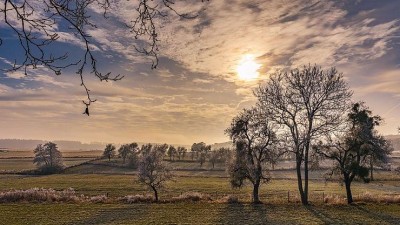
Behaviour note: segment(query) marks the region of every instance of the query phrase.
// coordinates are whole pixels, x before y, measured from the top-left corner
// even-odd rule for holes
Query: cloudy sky
[[[11,72],[0,71],[0,138],[53,139],[111,142],[162,142],[188,144],[201,141],[211,143],[227,141],[224,130],[238,111],[255,103],[251,90],[268,79],[268,75],[279,69],[293,68],[306,64],[318,64],[325,68],[334,66],[345,76],[354,92],[354,100],[364,100],[373,112],[385,118],[385,124],[378,129],[384,134],[396,134],[400,116],[400,0],[270,0],[212,0],[204,3],[194,0],[175,4],[177,12],[198,12],[199,16],[190,20],[184,20],[172,15],[167,19],[157,20],[160,41],[159,52],[159,65],[156,70],[151,70],[151,59],[137,53],[134,47],[137,43],[124,25],[135,17],[134,10],[137,1],[120,1],[112,6],[107,20],[102,18],[100,11],[92,9],[92,20],[98,24],[98,28],[88,28],[87,32],[92,36],[90,40],[102,71],[125,75],[124,79],[117,82],[99,82],[89,73],[85,73],[86,82],[97,102],[91,106],[91,117],[83,116],[85,94],[75,70],[71,68],[66,70],[59,76],[42,67],[32,70],[25,76],[23,71]],[[6,25],[2,16],[0,22],[0,33],[3,43],[0,47],[0,69],[6,69],[22,56],[15,34]],[[79,58],[83,45],[78,38],[60,26],[55,26],[54,31],[59,32],[60,39],[50,47],[56,53],[69,52],[70,59]],[[245,58],[253,57],[259,66],[257,79],[245,80],[239,78],[237,68]]]

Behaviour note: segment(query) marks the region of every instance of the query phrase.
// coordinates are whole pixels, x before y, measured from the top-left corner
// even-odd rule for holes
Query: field
[[[122,204],[12,204],[0,204],[0,210],[2,213],[0,216],[2,224],[61,224],[76,225],[99,224],[216,224],[335,224],[397,224],[400,219],[399,213],[400,209],[400,205],[369,205],[347,206],[327,206],[329,205],[303,207],[296,204],[273,205],[269,204],[258,205],[238,204],[233,205],[223,204],[201,203],[180,203],[178,204],[134,204],[130,205]],[[47,214],[42,212],[52,212]]]
[[[263,224],[267,223],[280,224],[400,224],[400,204],[371,203],[359,201],[354,205],[337,205],[324,203],[324,197],[335,195],[345,196],[345,188],[337,182],[326,182],[323,178],[324,170],[315,170],[310,173],[310,194],[311,206],[304,207],[299,202],[294,170],[280,168],[271,172],[272,181],[263,185],[260,191],[260,197],[264,204],[258,205],[251,205],[251,190],[250,186],[240,189],[232,189],[229,184],[229,179],[223,169],[224,164],[217,164],[214,170],[208,162],[200,168],[198,163],[187,160],[183,162],[167,162],[177,170],[175,180],[168,183],[166,189],[159,192],[162,203],[141,203],[129,204],[116,201],[121,196],[151,193],[137,181],[134,170],[118,166],[121,161],[115,159],[110,162],[106,160],[99,160],[69,168],[62,174],[43,176],[34,176],[10,174],[0,174],[0,192],[14,189],[47,188],[58,190],[73,188],[77,195],[93,196],[104,195],[108,196],[109,201],[105,203],[91,203],[87,202],[77,203],[35,203],[31,202],[13,203],[0,203],[0,224]],[[400,175],[390,171],[377,170],[375,174],[376,181],[370,183],[356,182],[352,185],[354,198],[368,194],[373,196],[385,194],[390,195],[400,195]],[[31,157],[20,154],[20,156],[10,155],[0,160],[0,170],[9,170],[30,169]],[[170,203],[169,200],[186,192],[198,192],[210,196],[212,200],[197,202],[180,202]],[[94,155],[75,155],[71,153],[70,158],[65,159],[66,164],[75,165],[94,158]],[[227,195],[237,196],[240,204],[230,204],[219,201]]]
[[[32,150],[28,151],[29,150],[11,150],[5,151],[0,152],[0,172],[13,171],[15,172],[35,169],[35,165],[33,163],[33,157],[34,155]],[[79,164],[95,158],[101,155],[101,151],[64,151],[62,152],[64,160],[64,163],[67,167]]]

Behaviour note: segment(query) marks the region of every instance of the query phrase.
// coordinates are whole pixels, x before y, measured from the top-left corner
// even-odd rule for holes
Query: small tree
[[[200,163],[200,168],[205,163],[208,153],[211,149],[211,145],[207,145],[203,142],[199,142],[201,143],[194,143],[191,148],[191,150],[196,156],[197,161]]]
[[[215,167],[215,163],[219,161],[220,155],[220,153],[218,151],[214,150],[215,151],[210,151],[209,156],[208,154],[209,161],[212,165],[213,170]]]
[[[209,161],[212,165],[212,168],[215,168],[215,164],[225,162],[230,153],[230,150],[228,148],[224,148],[222,147],[216,150],[212,151],[208,154]]]
[[[383,161],[391,154],[392,148],[389,142],[387,141],[375,131],[375,127],[379,125],[381,121],[380,116],[372,116],[370,110],[361,103],[355,103],[348,115],[346,127],[345,131],[337,137],[328,136],[326,144],[319,144],[316,148],[317,152],[329,159],[333,159],[336,163],[333,172],[338,171],[343,177],[343,181],[345,184],[348,204],[352,204],[353,200],[351,188],[351,184],[356,176],[366,181],[369,174],[369,157],[373,156]]]
[[[169,156],[171,162],[172,161],[173,161],[176,154],[177,154],[177,150],[174,146],[170,145],[167,151],[167,155]]]
[[[138,149],[138,144],[136,143],[130,143],[132,144],[127,144],[121,145],[121,146],[118,150],[119,157],[120,156],[123,160],[123,164],[125,164],[126,158],[130,157],[131,159],[133,154],[137,153]]]
[[[40,144],[34,149],[34,153],[35,155],[33,161],[33,163],[37,165],[41,171],[47,173],[51,173],[59,171],[63,169],[63,164],[62,155],[58,148],[56,144],[52,142],[48,142],[44,144],[45,145]]]
[[[166,151],[167,152],[169,147],[168,144],[163,144],[159,145],[154,145],[154,150],[159,152],[164,156],[166,155]]]
[[[233,160],[229,167],[229,171],[231,178],[231,185],[234,187],[239,187],[243,186],[245,179],[251,182],[253,186],[253,203],[259,203],[259,188],[262,182],[266,182],[269,181],[268,171],[265,164],[271,160],[270,155],[274,152],[278,151],[277,145],[278,141],[275,131],[277,127],[272,124],[267,117],[260,113],[259,109],[255,108],[245,110],[236,117],[233,120],[230,127],[226,131],[226,132],[232,140],[236,147]]]
[[[179,146],[177,149],[178,158],[179,160],[184,159],[187,151],[187,148]]]
[[[103,156],[109,159],[110,162],[111,158],[115,156],[115,151],[116,147],[115,146],[111,144],[107,144],[105,149],[103,153]]]
[[[141,152],[141,155],[139,159],[138,177],[140,182],[146,185],[150,189],[154,192],[155,201],[159,201],[158,193],[159,189],[163,188],[168,180],[172,180],[173,176],[168,167],[163,163],[163,159],[165,152],[159,150],[166,148],[162,145],[157,145],[151,148],[149,143],[146,148],[146,151]]]

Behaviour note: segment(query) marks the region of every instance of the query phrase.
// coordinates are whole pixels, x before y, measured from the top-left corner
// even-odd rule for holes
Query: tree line
[[[186,147],[180,146],[177,147],[173,145],[164,144],[156,146],[162,146],[159,150],[162,154],[164,160],[175,161],[187,161],[198,162],[201,168],[207,160],[212,166],[214,169],[216,163],[225,163],[230,157],[231,153],[231,149],[225,147],[221,147],[217,149],[212,150],[210,146],[203,142],[198,142],[200,143],[195,143],[191,146],[190,151]],[[138,155],[142,152],[154,145],[148,144],[142,145],[141,147],[135,142],[132,143],[120,145],[118,151],[114,144],[107,144],[103,152],[103,157],[107,158],[109,162],[113,158],[117,157],[122,159],[122,164],[126,165],[130,167],[136,168],[138,164]]]

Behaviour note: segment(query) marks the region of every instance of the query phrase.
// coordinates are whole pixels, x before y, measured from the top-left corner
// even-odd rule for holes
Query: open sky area
[[[239,111],[254,104],[253,89],[266,81],[271,73],[312,64],[317,64],[327,69],[333,66],[343,73],[354,93],[353,101],[365,101],[374,114],[382,116],[385,122],[378,129],[383,135],[396,134],[399,126],[400,102],[400,0],[243,0],[177,1],[174,7],[177,12],[195,12],[198,16],[192,19],[182,19],[170,12],[168,18],[161,18],[156,21],[159,43],[159,63],[156,69],[151,68],[152,58],[139,53],[134,49],[139,43],[125,25],[135,18],[136,1],[115,0],[106,20],[103,16],[102,11],[95,7],[90,8],[91,19],[98,26],[86,28],[93,51],[100,69],[105,72],[124,75],[122,80],[114,82],[101,82],[92,75],[89,70],[84,72],[84,78],[93,98],[98,100],[90,107],[91,113],[89,117],[83,114],[85,107],[82,103],[86,94],[75,68],[67,68],[58,76],[44,66],[29,70],[26,76],[22,70],[11,72],[6,70],[16,63],[21,63],[23,53],[16,35],[5,22],[4,17],[0,18],[0,70],[0,138],[8,138],[113,142],[160,142],[186,144],[203,141],[210,144],[229,140],[224,131]],[[48,46],[48,50],[56,55],[68,53],[70,62],[81,57],[84,48],[80,39],[70,31],[64,23],[52,28],[60,35],[58,41]],[[33,7],[41,1],[30,1]]]

